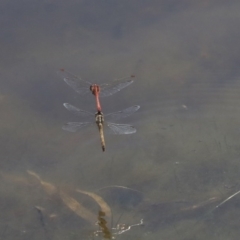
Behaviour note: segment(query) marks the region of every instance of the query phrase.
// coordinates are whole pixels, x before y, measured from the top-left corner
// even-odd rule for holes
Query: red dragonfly
[[[74,106],[68,103],[63,103],[64,107],[71,112],[78,116],[82,117],[86,117],[86,122],[69,122],[65,124],[62,128],[64,130],[72,132],[76,132],[83,128],[84,127],[89,125],[94,124],[94,114],[83,110],[81,110]],[[136,132],[136,128],[134,126],[127,124],[119,124],[110,122],[106,122],[107,125],[111,131],[115,134],[132,134]],[[107,119],[112,120],[114,120],[126,117],[137,111],[140,107],[141,106],[135,105],[120,111],[108,114],[105,115]],[[97,125],[100,135],[102,150],[105,151],[105,142],[103,130],[104,123],[105,123],[103,114],[100,110],[95,113],[95,122]]]
[[[69,86],[73,88],[76,92],[82,95],[86,94],[90,91],[95,97],[96,101],[97,111],[101,111],[101,107],[99,99],[99,94],[101,97],[105,97],[110,96],[116,93],[133,83],[133,79],[135,76],[133,75],[115,80],[109,83],[101,84],[102,85],[94,84],[92,83],[81,79],[69,72],[63,69],[59,69],[58,73]]]

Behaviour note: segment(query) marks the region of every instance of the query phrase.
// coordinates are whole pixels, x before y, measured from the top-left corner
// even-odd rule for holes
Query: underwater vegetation
[[[28,189],[34,199],[34,191],[40,192],[42,201],[27,201],[27,209],[35,209],[35,217],[39,226],[44,232],[46,238],[50,238],[56,229],[59,222],[64,220],[56,220],[62,218],[61,215],[73,215],[68,219],[77,222],[80,236],[85,235],[91,239],[99,238],[102,239],[113,239],[120,235],[130,232],[134,229],[134,232],[154,232],[187,219],[192,219],[198,222],[206,220],[212,214],[220,209],[225,207],[226,203],[236,197],[240,192],[238,191],[223,197],[212,197],[204,201],[197,203],[190,203],[186,201],[162,202],[156,203],[145,197],[142,192],[123,186],[110,186],[104,187],[95,191],[87,191],[69,186],[59,186],[44,180],[36,173],[28,170],[26,176],[20,176],[3,173],[0,175],[3,183],[15,184],[21,190],[20,186]],[[26,231],[30,231],[29,223],[26,223]],[[28,212],[23,215],[29,221]],[[46,199],[52,203],[50,205],[46,204]],[[24,197],[19,195],[18,197],[21,199]],[[117,220],[116,216],[119,216]]]

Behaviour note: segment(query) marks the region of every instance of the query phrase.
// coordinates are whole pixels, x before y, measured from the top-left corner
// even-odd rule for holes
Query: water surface
[[[63,191],[97,216],[98,208],[94,201],[73,191],[77,188],[100,194],[112,208],[114,223],[121,222],[129,225],[138,223],[143,218],[146,226],[133,227],[129,232],[116,236],[120,239],[211,239],[239,239],[239,210],[238,195],[213,211],[214,207],[239,189],[239,139],[240,135],[239,118],[240,95],[239,44],[240,3],[234,0],[230,2],[216,0],[196,1],[126,1],[29,1],[1,1],[1,8],[0,107],[1,111],[0,132],[1,166],[1,209],[0,236],[5,239],[77,239],[89,236],[98,228],[70,209],[58,194],[49,194],[36,179],[31,178],[27,171],[34,171],[46,182]],[[83,98],[69,88],[55,72],[63,67],[86,80],[99,83],[133,74],[137,76],[134,84],[111,97],[101,100],[104,113],[120,110],[136,104],[142,105],[139,112],[121,122],[134,124],[138,131],[135,135],[129,136],[106,135],[106,152],[102,154],[96,128],[89,128],[74,134],[63,132],[60,127],[67,121],[81,121],[63,108],[62,103],[68,102],[82,109],[94,112],[94,98],[90,95]],[[99,193],[98,189],[115,185],[125,186],[142,193],[141,197],[129,202],[133,194],[119,190],[115,201],[105,193]],[[198,211],[193,207],[198,206]]]

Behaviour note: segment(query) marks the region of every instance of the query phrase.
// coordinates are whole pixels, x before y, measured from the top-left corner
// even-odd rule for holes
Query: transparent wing
[[[91,83],[83,80],[80,78],[79,78],[71,73],[63,69],[59,69],[61,70],[57,71],[58,75],[63,78],[64,81],[72,88],[78,93],[82,95],[88,93],[90,91],[90,87]]]
[[[86,111],[84,110],[79,109],[76,107],[68,103],[64,103],[63,106],[68,110],[77,116],[86,117],[90,118],[88,119],[93,119],[94,121],[94,114]]]
[[[139,105],[135,105],[120,111],[104,115],[109,119],[114,120],[122,118],[127,117],[132,114],[136,112],[140,107]]]
[[[65,124],[62,127],[62,129],[70,132],[76,132],[83,128],[84,127],[92,123],[90,122],[69,122]]]
[[[133,83],[133,77],[134,77],[133,75],[129,77],[126,77],[118,79],[115,80],[110,83],[105,84],[101,84],[100,87],[101,88],[100,92],[100,96],[103,97],[111,96],[112,95]]]
[[[136,128],[135,130],[134,126],[127,124],[118,124],[107,122],[107,126],[112,130],[114,134],[132,134],[136,132]]]

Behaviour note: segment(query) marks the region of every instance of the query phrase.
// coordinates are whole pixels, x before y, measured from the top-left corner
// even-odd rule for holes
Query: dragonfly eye
[[[95,95],[100,92],[100,87],[98,85],[94,84],[90,86],[90,91],[91,91],[93,95]]]
[[[90,91],[91,91],[93,95],[95,95],[100,92],[100,89],[98,85],[94,84],[90,86]]]
[[[94,96],[95,93],[95,89],[93,85],[90,86],[90,90]]]

